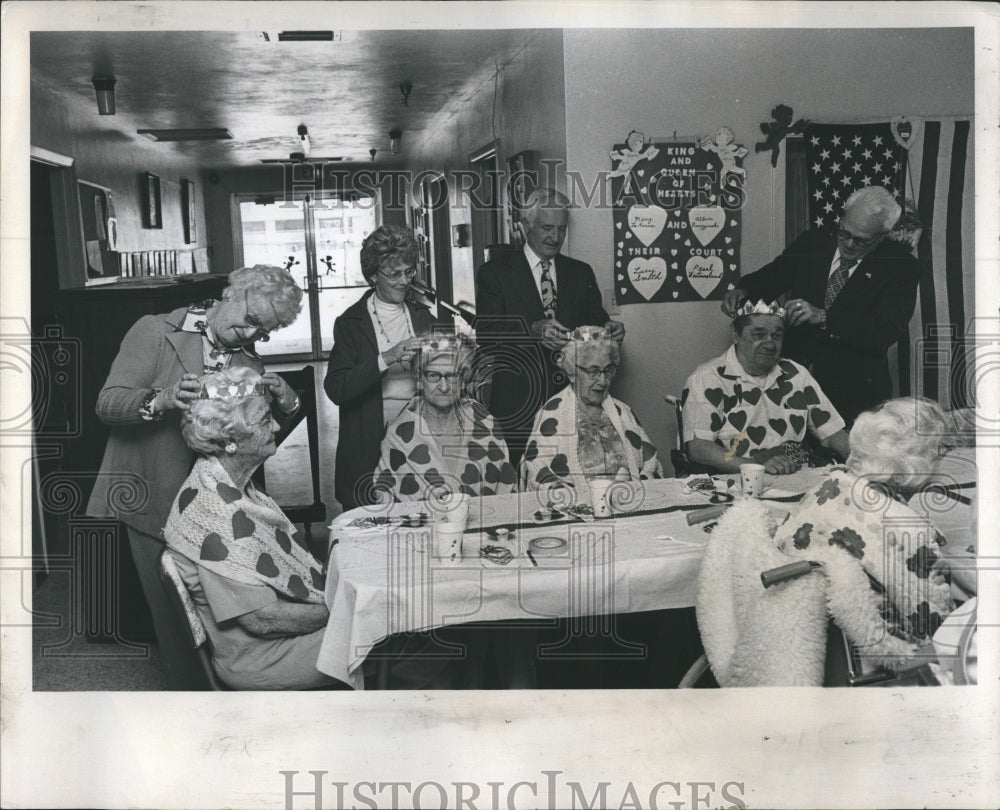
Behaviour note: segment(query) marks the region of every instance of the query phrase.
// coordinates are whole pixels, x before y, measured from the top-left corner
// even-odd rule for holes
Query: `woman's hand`
[[[419,338],[407,338],[397,344],[381,354],[386,365],[392,365],[395,363],[409,364],[417,352],[420,344]]]
[[[803,299],[793,299],[785,303],[786,317],[786,322],[792,326],[799,326],[804,324],[815,325],[821,324],[825,319],[825,310],[816,307]]]
[[[170,386],[159,391],[153,401],[153,412],[160,412],[175,409],[184,411],[188,409],[191,402],[198,398],[200,390],[200,385],[197,374],[185,373],[182,378]]]
[[[267,372],[262,375],[262,381],[270,392],[277,407],[282,413],[289,414],[294,412],[299,406],[299,397],[281,376],[273,372]]]

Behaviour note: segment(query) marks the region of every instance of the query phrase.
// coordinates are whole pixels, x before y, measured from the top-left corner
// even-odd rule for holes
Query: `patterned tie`
[[[545,316],[548,319],[554,319],[555,317],[557,302],[557,297],[550,273],[551,261],[547,259],[543,259],[540,264],[542,270],[540,283],[541,299]]]
[[[837,267],[829,278],[824,298],[824,308],[829,310],[831,306],[845,285],[848,279],[848,271],[855,263],[841,258]]]

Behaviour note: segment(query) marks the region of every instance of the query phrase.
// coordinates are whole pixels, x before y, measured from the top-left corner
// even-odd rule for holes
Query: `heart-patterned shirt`
[[[682,392],[684,440],[702,439],[714,442],[742,457],[754,450],[772,448],[789,441],[801,442],[808,431],[821,441],[844,429],[845,423],[808,370],[793,361],[782,357],[766,377],[754,377],[745,371],[732,345],[726,353],[699,366],[688,379]]]

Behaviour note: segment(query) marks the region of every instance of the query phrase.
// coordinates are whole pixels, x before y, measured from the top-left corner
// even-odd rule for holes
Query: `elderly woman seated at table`
[[[732,323],[732,345],[724,354],[700,365],[688,378],[683,391],[683,439],[688,454],[693,462],[721,472],[738,472],[741,464],[753,462],[764,464],[768,474],[791,474],[804,463],[817,467],[823,463],[804,443],[808,434],[844,458],[849,450],[844,422],[808,370],[792,360],[781,357],[785,310],[775,303],[759,301],[743,304]]]
[[[274,432],[277,425],[269,409],[265,379],[249,368],[233,368],[201,377],[199,393],[182,416],[183,439],[199,456],[176,498],[164,530],[165,540],[204,624],[212,646],[214,667],[220,678],[234,689],[308,689],[338,684],[314,668],[328,616],[323,595],[325,580],[323,567],[300,542],[293,525],[270,497],[255,488],[249,477],[275,451]]]
[[[382,444],[381,458],[375,472],[376,491],[397,501],[420,500],[447,492],[460,492],[474,497],[505,494],[515,490],[516,474],[509,461],[506,443],[496,430],[492,417],[483,405],[464,393],[471,376],[476,346],[461,335],[440,335],[422,339],[412,367],[417,393],[388,426]]]
[[[944,541],[929,518],[908,505],[909,498],[931,479],[948,433],[941,409],[931,400],[904,397],[858,415],[850,434],[851,453],[846,468],[832,468],[822,481],[810,489],[770,538],[764,504],[750,499],[732,508],[715,529],[702,568],[697,618],[713,672],[722,685],[819,683],[822,678],[826,623],[821,604],[823,590],[828,613],[864,658],[894,670],[908,665],[954,607],[949,583],[940,568]],[[747,567],[770,568],[791,559],[821,562],[824,576],[813,574],[794,584],[794,589],[764,591],[746,576]],[[736,579],[727,580],[719,572],[729,564],[737,570]],[[733,606],[734,597],[718,589],[736,592],[735,602],[745,599],[751,604]],[[727,637],[726,626],[742,638]]]
[[[562,483],[574,486],[589,479],[602,477],[621,481],[662,477],[662,468],[655,448],[628,405],[610,396],[610,385],[620,363],[620,344],[605,327],[584,326],[573,331],[559,357],[560,365],[571,384],[548,400],[537,414],[532,434],[525,451],[522,469],[522,488],[537,489]]]

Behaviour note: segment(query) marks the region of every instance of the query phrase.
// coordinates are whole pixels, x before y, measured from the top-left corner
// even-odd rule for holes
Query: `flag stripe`
[[[935,317],[931,318],[925,315],[923,323],[924,335],[934,335],[933,345],[934,353],[923,362],[932,365],[936,372],[930,381],[935,385],[924,394],[942,403],[947,402],[949,373],[948,351],[951,344],[951,328],[948,318],[948,288],[945,276],[946,258],[946,230],[948,219],[948,194],[951,169],[953,124],[949,122],[940,122],[939,139],[936,163],[936,187],[933,219],[935,226],[931,234],[931,256],[934,287]]]
[[[925,227],[918,245],[918,260],[921,270],[919,286],[919,315],[923,325],[935,323],[936,311],[934,296],[932,245],[930,233],[934,227],[934,208],[936,188],[936,171],[940,134],[940,122],[928,121],[924,125],[919,198],[917,205],[919,216]],[[937,399],[937,369],[924,363],[924,357],[918,356],[916,360],[923,370],[923,387],[914,386],[913,391]],[[924,356],[933,355],[936,345],[935,335],[924,332],[920,335],[924,340],[917,345],[925,347]]]
[[[946,235],[946,280],[948,292],[948,305],[950,322],[954,326],[956,337],[963,334],[965,325],[963,255],[963,241],[962,234],[965,169],[970,121],[957,121],[954,125],[954,130],[950,170]],[[948,400],[954,407],[965,407],[960,401],[964,395],[965,351],[956,351],[953,355],[953,365],[951,370]]]

